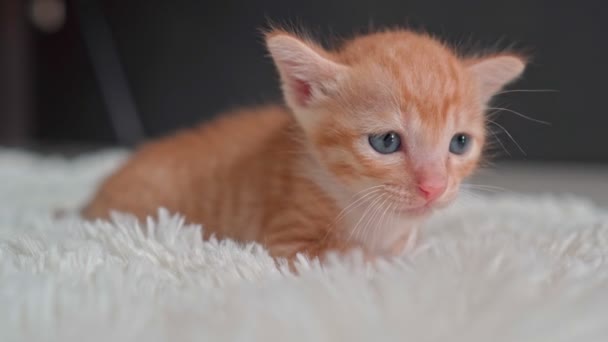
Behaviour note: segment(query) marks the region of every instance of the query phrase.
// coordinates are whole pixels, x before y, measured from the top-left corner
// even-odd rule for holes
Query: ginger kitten
[[[429,213],[453,200],[463,179],[476,169],[486,138],[484,110],[486,104],[497,91],[520,75],[525,67],[525,60],[516,54],[500,53],[478,57],[459,57],[452,50],[430,36],[405,30],[394,30],[362,35],[349,40],[336,50],[328,51],[312,41],[284,31],[276,30],[266,34],[267,46],[279,72],[287,107],[269,106],[241,110],[189,130],[143,145],[125,165],[107,179],[83,211],[85,218],[104,218],[113,210],[132,213],[141,218],[154,214],[160,206],[185,215],[189,222],[203,224],[206,238],[212,234],[241,241],[256,241],[266,246],[273,256],[291,258],[300,252],[312,257],[322,257],[329,251],[344,252],[360,247],[368,257],[391,255],[400,252],[409,236]]]

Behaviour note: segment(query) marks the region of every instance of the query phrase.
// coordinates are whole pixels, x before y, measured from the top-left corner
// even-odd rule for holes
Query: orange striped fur
[[[141,218],[155,214],[159,205],[185,215],[188,221],[203,224],[206,236],[212,234],[245,242],[256,241],[267,247],[273,256],[292,258],[298,253],[322,258],[329,251],[345,252],[360,247],[369,258],[399,253],[416,227],[432,210],[446,205],[456,196],[461,181],[476,169],[485,140],[484,107],[490,97],[523,72],[525,61],[513,53],[471,58],[458,57],[451,49],[429,36],[404,30],[394,30],[363,35],[347,41],[338,49],[329,51],[309,40],[278,29],[267,34],[266,42],[280,75],[287,106],[266,106],[235,111],[211,122],[141,146],[125,165],[107,179],[82,213],[89,218],[107,217],[111,210],[130,212]],[[391,154],[381,154],[372,149],[368,140],[369,134],[380,134],[395,131],[402,139],[402,150]],[[450,141],[456,132],[469,134],[472,144],[467,154],[455,155],[449,152]],[[434,201],[428,201],[420,190],[422,182],[429,179],[444,184],[445,188]]]

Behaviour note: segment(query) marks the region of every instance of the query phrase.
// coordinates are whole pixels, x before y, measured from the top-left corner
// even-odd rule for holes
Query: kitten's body
[[[269,106],[235,112],[198,127],[145,145],[118,171],[107,180],[83,213],[88,217],[106,217],[111,210],[130,212],[141,218],[154,214],[160,205],[185,215],[190,222],[203,224],[206,236],[213,234],[242,241],[258,241],[267,247],[272,255],[291,258],[299,251],[315,258],[333,250],[343,252],[359,246],[369,255],[386,255],[398,252],[421,219],[433,208],[445,205],[455,197],[461,180],[475,169],[485,140],[484,104],[494,93],[523,70],[523,62],[513,55],[498,55],[485,58],[461,59],[445,46],[427,36],[403,30],[366,35],[352,40],[336,51],[327,51],[312,43],[281,31],[268,34],[267,43],[279,70],[288,107]],[[381,154],[370,147],[371,137],[394,131],[400,139],[400,149]],[[461,132],[471,141],[465,152],[452,153],[453,138]]]
[[[160,206],[185,215],[189,221],[204,224],[206,237],[212,234],[244,242],[258,241],[269,247],[271,253],[276,256],[293,257],[296,252],[306,252],[312,256],[317,256],[328,250],[345,251],[353,247],[361,247],[355,236],[349,238],[343,225],[351,225],[362,216],[358,210],[339,218],[340,211],[346,203],[348,195],[334,197],[327,194],[324,182],[315,176],[325,172],[308,154],[301,131],[287,108],[276,106],[264,106],[227,114],[213,121],[142,146],[118,172],[105,181],[95,199],[83,212],[89,217],[106,217],[111,209],[132,213],[142,219],[155,213]],[[402,242],[398,238],[408,233],[408,227],[403,227],[385,241],[375,241],[375,245],[368,247],[376,252],[384,253]]]

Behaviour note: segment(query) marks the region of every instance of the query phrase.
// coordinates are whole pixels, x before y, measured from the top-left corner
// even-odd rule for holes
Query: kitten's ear
[[[277,67],[281,77],[285,98],[289,105],[302,108],[310,105],[324,96],[336,86],[338,78],[348,68],[331,60],[321,48],[305,42],[286,33],[276,33],[272,32],[266,36],[266,42],[270,53]]]
[[[481,100],[485,103],[507,84],[513,81],[521,75],[525,68],[526,60],[520,56],[508,54],[501,54],[487,57],[477,58],[466,61],[468,69],[478,82],[480,89]]]

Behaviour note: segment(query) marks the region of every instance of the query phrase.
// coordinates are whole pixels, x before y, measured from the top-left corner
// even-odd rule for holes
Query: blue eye
[[[449,151],[454,154],[457,155],[461,155],[467,152],[469,148],[471,143],[471,139],[469,135],[463,133],[459,133],[455,135],[454,135],[450,142]]]
[[[382,134],[373,134],[369,136],[369,142],[373,149],[382,154],[388,154],[396,152],[401,147],[401,141],[400,137],[397,133],[393,132],[389,132]]]

